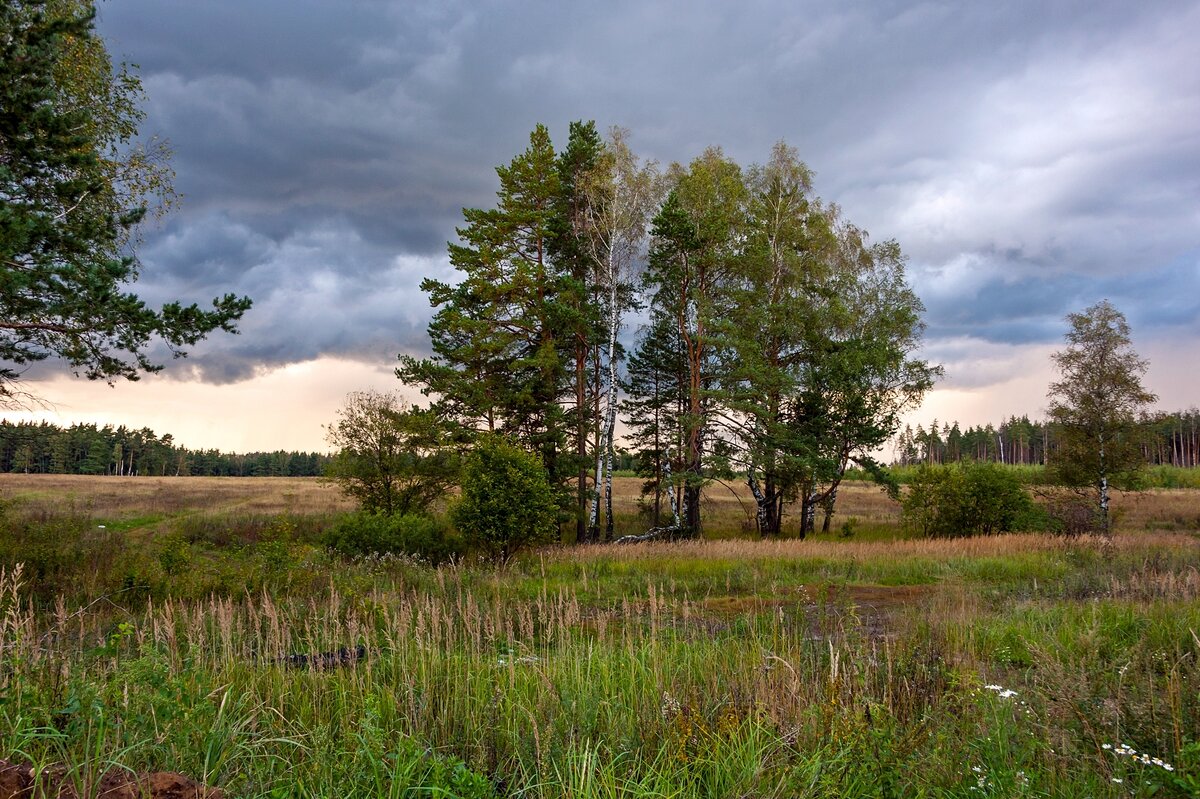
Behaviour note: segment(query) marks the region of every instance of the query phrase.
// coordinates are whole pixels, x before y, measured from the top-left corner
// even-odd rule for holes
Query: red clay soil
[[[85,785],[83,799],[225,799],[225,794],[220,789],[206,787],[181,774],[170,772],[151,772],[139,776],[124,770],[113,769],[102,775],[94,788]],[[0,760],[0,799],[81,799],[77,785],[62,766],[53,766],[42,771],[35,780],[32,766]]]

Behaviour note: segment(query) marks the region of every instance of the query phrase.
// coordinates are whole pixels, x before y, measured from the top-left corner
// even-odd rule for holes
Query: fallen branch
[[[642,535],[627,535],[617,539],[612,543],[621,544],[637,543],[656,540],[673,540],[680,538],[688,537],[688,531],[681,526],[672,525],[653,528]]]

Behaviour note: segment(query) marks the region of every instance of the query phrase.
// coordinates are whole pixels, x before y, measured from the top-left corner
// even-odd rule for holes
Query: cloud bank
[[[910,277],[928,307],[927,354],[948,364],[947,386],[968,389],[1002,383],[1021,367],[1020,357],[1062,340],[1065,314],[1107,297],[1128,314],[1138,340],[1176,341],[1180,359],[1200,338],[1200,58],[1200,2],[1022,2],[991,4],[840,2],[769,2],[742,8],[720,2],[614,3],[575,8],[563,3],[208,1],[167,7],[155,0],[102,4],[99,27],[115,55],[138,63],[149,96],[144,130],[170,140],[183,204],[162,229],[147,231],[139,291],[152,302],[178,297],[201,301],[231,290],[256,300],[237,337],[215,336],[169,374],[217,384],[244,380],[274,368],[324,357],[388,364],[399,351],[422,351],[430,308],[418,285],[423,277],[453,278],[444,252],[465,207],[489,206],[497,189],[493,169],[521,150],[534,123],[545,122],[562,145],[569,120],[584,118],[630,127],[638,151],[659,161],[688,160],[713,143],[745,164],[766,158],[773,141],[787,139],[817,173],[817,190],[878,238],[896,238],[910,257]]]

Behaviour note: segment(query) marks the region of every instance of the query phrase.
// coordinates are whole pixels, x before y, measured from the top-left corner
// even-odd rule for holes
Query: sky
[[[815,191],[877,240],[896,239],[908,257],[908,278],[927,307],[923,357],[944,366],[946,374],[911,421],[956,420],[965,425],[1045,411],[1051,352],[1062,345],[1066,315],[1107,298],[1128,316],[1137,350],[1151,362],[1144,382],[1167,410],[1200,404],[1200,34],[1200,2],[892,2],[869,0],[530,2],[343,0],[109,0],[100,4],[97,26],[115,59],[137,63],[147,94],[142,132],[169,141],[181,204],[162,223],[144,230],[138,293],[150,302],[208,300],[232,290],[255,300],[237,336],[216,334],[158,375],[110,387],[43,367],[30,374],[28,388],[51,403],[50,408],[6,417],[148,426],[189,446],[230,450],[325,449],[324,430],[349,391],[402,389],[392,373],[398,352],[424,353],[431,309],[418,285],[425,276],[454,280],[445,250],[466,207],[491,207],[498,184],[494,169],[524,149],[533,126],[544,122],[560,147],[572,119],[629,128],[633,148],[645,158],[685,163],[713,144],[744,165],[765,161],[776,140],[792,144],[815,173]]]

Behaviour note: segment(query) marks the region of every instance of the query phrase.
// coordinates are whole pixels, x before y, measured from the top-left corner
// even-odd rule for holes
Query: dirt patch
[[[800,586],[792,593],[773,597],[751,596],[724,596],[705,599],[692,606],[697,612],[692,616],[691,623],[706,625],[711,632],[726,628],[730,620],[739,616],[784,611],[803,614],[811,639],[823,639],[852,633],[874,639],[888,638],[894,634],[893,618],[901,609],[927,602],[937,588],[926,585],[887,586],[871,585],[837,586],[833,585]]]
[[[752,596],[721,596],[701,600],[697,605],[704,612],[725,616],[765,612],[782,606],[807,605],[853,606],[879,611],[914,605],[924,602],[931,596],[934,586],[926,585],[885,586],[875,585],[817,585],[798,587],[794,593],[770,597]]]
[[[225,793],[219,789],[205,786],[181,774],[173,772],[152,772],[139,775],[120,769],[111,769],[102,775],[95,785],[79,784],[78,775],[72,775],[61,765],[50,766],[35,775],[32,765],[0,760],[0,799],[82,799],[165,799],[225,799]]]

